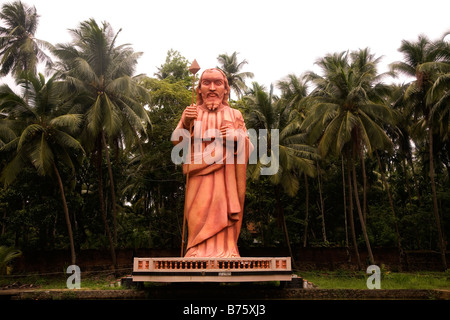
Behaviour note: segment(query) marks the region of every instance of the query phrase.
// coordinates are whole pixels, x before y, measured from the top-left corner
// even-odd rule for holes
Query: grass
[[[66,289],[67,287],[66,281],[70,274],[58,273],[59,274],[37,275],[28,275],[0,276],[0,289],[44,289]],[[122,289],[118,284],[119,278],[114,277],[113,273],[109,272],[81,272],[81,289],[103,290]]]
[[[420,272],[391,272],[381,270],[380,285],[381,289],[443,289],[450,290],[450,272],[432,272],[428,271]],[[342,271],[307,271],[297,273],[303,278],[308,280],[321,289],[367,289],[366,281],[371,274],[367,274],[364,272]]]
[[[417,272],[393,272],[381,270],[381,289],[443,289],[450,290],[450,271],[444,272],[433,272],[429,271]],[[345,270],[337,271],[302,271],[298,272],[299,276],[311,282],[321,289],[367,289],[366,283],[367,279],[370,275],[362,271],[358,272]],[[69,275],[62,273],[57,274],[16,276],[0,276],[0,289],[67,289],[66,282]],[[112,272],[81,272],[81,289],[101,290],[124,289],[118,285],[119,278],[114,277]]]

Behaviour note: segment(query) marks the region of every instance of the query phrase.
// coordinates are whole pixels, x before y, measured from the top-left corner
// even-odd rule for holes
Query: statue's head
[[[229,84],[226,76],[222,70],[215,68],[207,69],[202,73],[200,78],[198,86],[196,90],[197,94],[197,105],[205,104],[210,110],[215,110],[221,104],[228,105],[228,101],[230,90]]]

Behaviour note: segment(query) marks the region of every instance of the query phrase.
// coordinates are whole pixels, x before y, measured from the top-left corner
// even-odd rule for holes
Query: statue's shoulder
[[[241,111],[237,109],[230,107],[231,111],[232,109],[233,115],[234,115],[236,119],[243,119],[243,117]]]
[[[245,124],[243,116],[240,110],[233,108],[230,107],[231,112],[232,112],[236,128],[241,128],[239,129],[245,128]]]

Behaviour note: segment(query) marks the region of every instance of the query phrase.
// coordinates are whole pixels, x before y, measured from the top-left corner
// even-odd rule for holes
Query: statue
[[[189,182],[185,195],[186,199],[185,208],[188,230],[188,239],[185,257],[240,257],[237,245],[238,238],[242,223],[246,183],[246,168],[249,155],[253,151],[253,146],[250,142],[241,112],[230,107],[228,103],[230,88],[225,74],[219,69],[206,69],[201,76],[196,90],[197,104],[193,104],[185,109],[172,137],[174,145],[191,141],[191,147],[186,161],[183,165],[184,175],[189,171]]]

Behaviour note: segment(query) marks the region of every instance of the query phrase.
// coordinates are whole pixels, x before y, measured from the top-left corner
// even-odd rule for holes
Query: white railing
[[[220,271],[225,270],[254,271],[291,270],[291,262],[289,257],[284,257],[280,258],[276,257],[277,258],[134,258],[134,266],[133,271],[151,271],[155,272],[160,271],[177,271],[177,270],[186,272],[193,271],[206,270],[211,271],[216,270]]]

